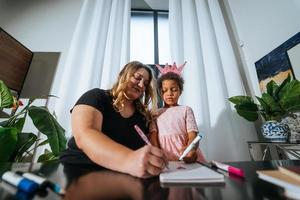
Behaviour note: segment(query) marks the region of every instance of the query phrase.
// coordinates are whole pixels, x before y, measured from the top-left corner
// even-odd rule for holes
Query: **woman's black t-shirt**
[[[137,124],[145,133],[148,133],[148,129],[146,126],[146,121],[144,116],[137,109],[133,115],[127,118],[122,117],[119,112],[114,109],[112,103],[112,98],[107,90],[103,90],[96,88],[88,91],[80,97],[75,106],[81,104],[92,106],[101,112],[103,116],[102,132],[113,140],[131,149],[135,150],[145,145],[145,143],[140,137],[133,127]],[[74,137],[69,140],[67,149],[60,155],[60,160],[65,163],[79,163],[84,164],[93,163],[82,150],[77,147]]]

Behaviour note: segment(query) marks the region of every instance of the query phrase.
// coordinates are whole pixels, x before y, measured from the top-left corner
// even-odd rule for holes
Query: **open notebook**
[[[160,182],[163,183],[220,183],[224,182],[224,175],[217,172],[209,168],[198,163],[186,164],[184,162],[176,161],[170,161],[169,164],[169,169],[165,169],[160,175]]]

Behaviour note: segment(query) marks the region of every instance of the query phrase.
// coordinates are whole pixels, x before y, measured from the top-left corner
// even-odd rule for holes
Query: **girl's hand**
[[[184,162],[187,163],[191,163],[196,162],[198,156],[197,155],[197,149],[192,149],[183,159]],[[183,152],[187,147],[188,146],[184,147],[185,148],[181,149],[180,154],[180,156]]]
[[[168,162],[164,155],[163,151],[160,149],[156,147],[148,145],[145,146],[135,151],[132,151],[127,157],[126,162],[126,171],[131,175],[142,178],[145,178],[159,175],[164,168],[168,165]]]

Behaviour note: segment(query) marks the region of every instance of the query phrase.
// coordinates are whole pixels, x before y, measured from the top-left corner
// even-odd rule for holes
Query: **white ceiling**
[[[131,7],[134,9],[146,9],[163,10],[168,10],[168,8],[169,0],[131,0]]]
[[[168,10],[168,8],[169,0],[144,0],[152,9],[159,10]]]

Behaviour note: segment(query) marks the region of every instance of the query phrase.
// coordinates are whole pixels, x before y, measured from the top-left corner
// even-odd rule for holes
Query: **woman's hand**
[[[159,175],[164,168],[168,165],[167,159],[166,159],[162,150],[154,146],[147,145],[135,151],[132,151],[128,156],[126,160],[126,172],[136,177],[145,178]]]

